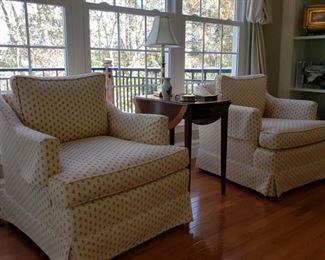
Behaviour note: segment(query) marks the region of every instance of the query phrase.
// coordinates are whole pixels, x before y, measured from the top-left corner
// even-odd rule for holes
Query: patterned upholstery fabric
[[[1,125],[0,136],[2,146],[1,148],[3,156],[9,150],[16,155],[16,163],[20,169],[19,171],[23,178],[29,183],[40,186],[47,186],[48,178],[58,173],[59,171],[59,159],[58,148],[60,143],[59,140],[46,134],[38,132],[32,129],[25,127],[19,120],[1,96],[0,98],[0,115],[2,123]],[[2,141],[7,138],[7,142]]]
[[[72,244],[72,250],[75,255],[83,255],[77,259],[106,259],[127,246],[130,242],[148,239],[148,235],[152,236],[157,230],[166,229],[170,223],[175,223],[182,224],[192,218],[191,217],[189,194],[186,187],[189,177],[188,170],[183,170],[180,172],[174,173],[158,180],[125,192],[110,196],[71,208],[64,210],[58,208],[54,214],[59,222],[58,223],[56,232],[63,237],[71,237],[75,238]],[[110,254],[105,257],[105,252]]]
[[[41,78],[25,76],[16,76],[11,79],[11,86],[14,94],[13,99],[14,109],[21,119],[24,124],[28,127],[55,137],[64,142],[82,138],[107,134],[108,128],[107,110],[105,102],[105,79],[104,75],[99,73],[82,76],[66,78]]]
[[[241,106],[231,105],[229,109],[229,117],[233,120],[229,120],[228,125],[228,136],[243,140],[249,140],[254,141],[258,139],[260,133],[261,127],[261,114],[259,110],[255,108]]]
[[[153,181],[184,168],[188,165],[188,154],[186,149],[174,146],[150,145],[122,140],[112,137],[105,136],[84,139],[62,144],[60,150],[60,160],[62,168],[61,173],[52,177],[49,182],[49,191],[53,202],[63,207],[72,207],[102,197],[122,192]]]
[[[168,118],[164,116],[158,115],[139,114],[123,113],[121,111],[114,107],[115,106],[108,101],[108,116],[110,124],[109,125],[109,135],[119,138],[149,144],[168,144],[169,142],[168,131],[165,130],[168,129]]]
[[[245,142],[239,141],[230,137],[228,140],[228,156],[237,153],[237,158],[227,159],[227,179],[246,187],[255,190],[265,196],[270,197],[279,197],[285,192],[315,181],[320,180],[325,178],[324,169],[325,165],[324,150],[324,142],[295,149],[287,149],[274,151],[272,150],[261,148],[254,149],[253,155],[251,154],[252,144]],[[215,146],[212,151],[200,146],[198,153],[197,160],[197,165],[199,168],[220,176],[220,155],[215,152]],[[254,160],[253,164],[250,163],[253,158]],[[297,150],[292,153],[291,150]],[[279,159],[281,163],[278,165]]]
[[[3,94],[2,96],[3,98],[10,107],[16,114],[21,121],[22,119],[22,114],[20,110],[19,104],[16,102],[18,102],[17,98],[16,100],[11,92],[10,94]]]
[[[222,99],[230,99],[233,105],[235,105],[251,107],[259,109],[262,115],[264,113],[265,105],[265,97],[267,89],[267,77],[264,75],[256,75],[246,76],[230,77],[222,75],[218,75],[216,78],[216,93],[222,95]]]
[[[276,98],[268,94],[266,96],[266,107],[264,117],[271,118],[294,119],[308,120],[312,120],[316,119],[317,115],[317,111],[318,105],[315,101],[300,100],[296,100],[284,99]]]
[[[13,111],[8,104],[15,106],[14,98],[6,96],[7,103],[0,96],[0,134],[3,168],[5,180],[4,190],[0,190],[0,217],[15,225],[32,239],[52,259],[109,259],[173,227],[190,222],[192,217],[190,197],[188,192],[189,170],[184,168],[188,161],[188,155],[186,149],[157,144],[166,143],[165,136],[168,131],[165,117],[137,116],[134,121],[131,115],[111,111],[111,106],[105,104],[105,118],[114,113],[113,121],[122,124],[116,129],[134,127],[143,124],[148,128],[143,131],[149,138],[139,136],[141,132],[136,129],[123,130],[122,136],[128,137],[129,141],[107,136],[98,136],[62,143],[56,138],[34,130],[22,124],[18,118],[20,106]],[[59,187],[66,193],[59,194],[54,191]],[[125,120],[130,120],[131,124],[125,126]],[[137,134],[132,136],[132,130],[136,130]],[[72,192],[80,192],[80,200],[76,193]]]
[[[232,181],[244,186],[255,190],[266,196],[277,197],[287,191],[317,180],[325,179],[325,122],[313,120],[316,118],[317,104],[311,101],[289,100],[275,98],[267,94],[266,98],[267,102],[263,118],[257,109],[248,106],[254,106],[247,104],[246,106],[230,105],[228,124],[227,178]],[[215,174],[220,175],[220,138],[215,134],[220,132],[220,120],[212,124],[199,127],[199,148],[197,156],[197,167]],[[209,93],[214,94],[213,87],[204,87]],[[246,96],[246,90],[240,90],[237,95]],[[232,79],[234,85],[236,80]]]
[[[298,147],[320,142],[325,140],[325,121],[309,120],[289,120],[285,119],[263,118],[262,121],[262,130],[260,134],[259,140],[260,146],[265,148],[272,149],[284,149]]]

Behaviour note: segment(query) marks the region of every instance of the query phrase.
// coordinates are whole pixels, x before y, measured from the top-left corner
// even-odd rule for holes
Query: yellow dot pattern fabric
[[[260,134],[259,141],[260,146],[266,148],[273,150],[274,149],[285,149],[299,147],[311,144],[320,142],[325,141],[325,121],[311,120],[292,120],[284,119],[266,118],[262,118],[262,130]]]
[[[142,143],[149,144],[169,144],[168,130],[168,118],[165,116],[150,114],[140,114],[124,113],[117,109],[112,103],[108,102],[108,119],[110,123],[109,126],[109,135],[122,139],[126,140],[130,140]]]
[[[215,89],[210,85],[198,87],[204,89],[211,94],[219,93],[224,98],[230,98],[233,102],[229,109],[228,128],[227,179],[255,190],[266,196],[277,197],[287,191],[317,180],[325,179],[325,122],[316,120],[317,110],[317,104],[312,101],[280,99],[267,94],[263,96],[256,82],[255,88],[260,96],[255,95],[253,89],[254,83],[251,79],[257,77],[253,75],[236,79],[222,76],[218,77]],[[220,138],[218,134],[221,130],[220,120],[212,124],[204,126],[199,126],[199,147],[196,164],[198,168],[220,175]],[[262,111],[263,103],[254,103],[253,97],[266,101],[264,115]],[[230,92],[225,97],[227,88]],[[260,80],[264,76],[257,76]]]
[[[123,140],[112,137],[105,136],[84,139],[66,143],[60,147],[60,151],[61,173],[54,176],[49,181],[49,191],[53,202],[62,207],[72,207],[95,199],[125,191],[155,180],[184,168],[188,165],[188,154],[186,148],[166,145],[150,145]]]
[[[15,109],[23,123],[28,127],[57,138],[62,142],[94,136],[105,135],[108,133],[108,126],[107,111],[105,99],[105,76],[100,73],[67,78],[42,78],[23,76],[12,77],[11,86],[14,94],[13,98],[13,102]]]
[[[227,99],[231,100],[231,103],[235,105],[251,107],[259,109],[262,115],[264,114],[266,100],[265,98],[267,91],[267,76],[263,75],[254,75],[246,76],[230,77],[222,75],[218,75],[216,78],[216,94],[221,95],[223,99]]]
[[[176,226],[190,222],[192,218],[190,196],[188,190],[189,170],[184,168],[188,163],[188,154],[185,148],[164,145],[168,140],[167,118],[162,116],[124,114],[118,111],[110,111],[113,107],[105,103],[105,117],[109,117],[118,126],[111,129],[115,137],[104,135],[63,142],[57,138],[25,126],[17,116],[23,117],[14,96],[5,96],[8,103],[0,96],[0,139],[5,180],[5,188],[0,193],[0,217],[14,224],[27,235],[52,259],[109,259],[151,238]],[[138,130],[133,128],[141,125],[141,121],[146,128]],[[14,112],[9,106],[15,107]]]
[[[317,116],[318,105],[316,102],[307,100],[296,100],[284,99],[276,98],[268,94],[266,96],[267,103],[266,101],[266,107],[264,117],[271,118],[287,119],[306,120],[315,120]]]

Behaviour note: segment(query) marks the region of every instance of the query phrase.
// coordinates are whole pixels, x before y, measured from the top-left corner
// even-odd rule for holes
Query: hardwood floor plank
[[[284,194],[280,199],[269,199],[232,183],[228,183],[226,196],[220,196],[220,178],[194,169],[192,175],[191,199],[193,211],[193,220],[190,224],[177,227],[121,255],[115,259],[245,259],[262,260],[269,259],[292,259],[296,260],[305,259],[325,259],[325,182],[321,181]],[[26,259],[35,260],[48,259],[45,255],[35,244],[19,231],[11,226],[0,228],[0,260]]]

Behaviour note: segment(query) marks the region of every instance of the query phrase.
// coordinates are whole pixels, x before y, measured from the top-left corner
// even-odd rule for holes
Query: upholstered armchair
[[[215,83],[200,87],[196,90],[201,93],[212,94],[217,94],[222,98],[233,101],[229,111],[227,179],[246,187],[253,189],[266,196],[277,197],[287,191],[311,182],[325,178],[325,121],[316,120],[317,104],[311,101],[291,100],[275,98],[266,93],[267,83],[267,77],[262,75],[236,77],[218,76]],[[219,175],[220,171],[219,159],[220,155],[218,134],[220,126],[220,121],[213,124],[199,127],[199,148],[197,156],[197,166],[201,169]]]
[[[13,94],[0,97],[0,136],[5,185],[4,192],[0,196],[1,218],[15,225],[39,245],[51,259],[107,259],[117,255],[175,226],[187,223],[191,220],[191,206],[188,188],[189,172],[186,168],[188,164],[188,154],[187,149],[168,145],[168,119],[164,116],[121,113],[112,104],[105,101],[105,80],[103,74],[90,74],[85,76],[56,78],[41,78],[22,76],[16,76],[11,81]]]

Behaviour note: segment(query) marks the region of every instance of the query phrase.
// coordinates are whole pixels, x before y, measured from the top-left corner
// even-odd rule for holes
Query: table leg
[[[187,168],[189,169],[190,173],[189,180],[189,184],[188,189],[190,192],[191,182],[191,157],[192,131],[192,120],[190,111],[188,111],[186,116],[185,119],[185,133],[184,138],[185,146],[188,150],[189,156],[189,164]]]
[[[226,175],[227,155],[227,142],[228,122],[228,110],[226,110],[221,117],[221,191],[222,195],[225,195],[226,189]]]
[[[175,143],[175,128],[171,128],[170,130],[169,128],[169,135],[170,145],[174,145]]]

